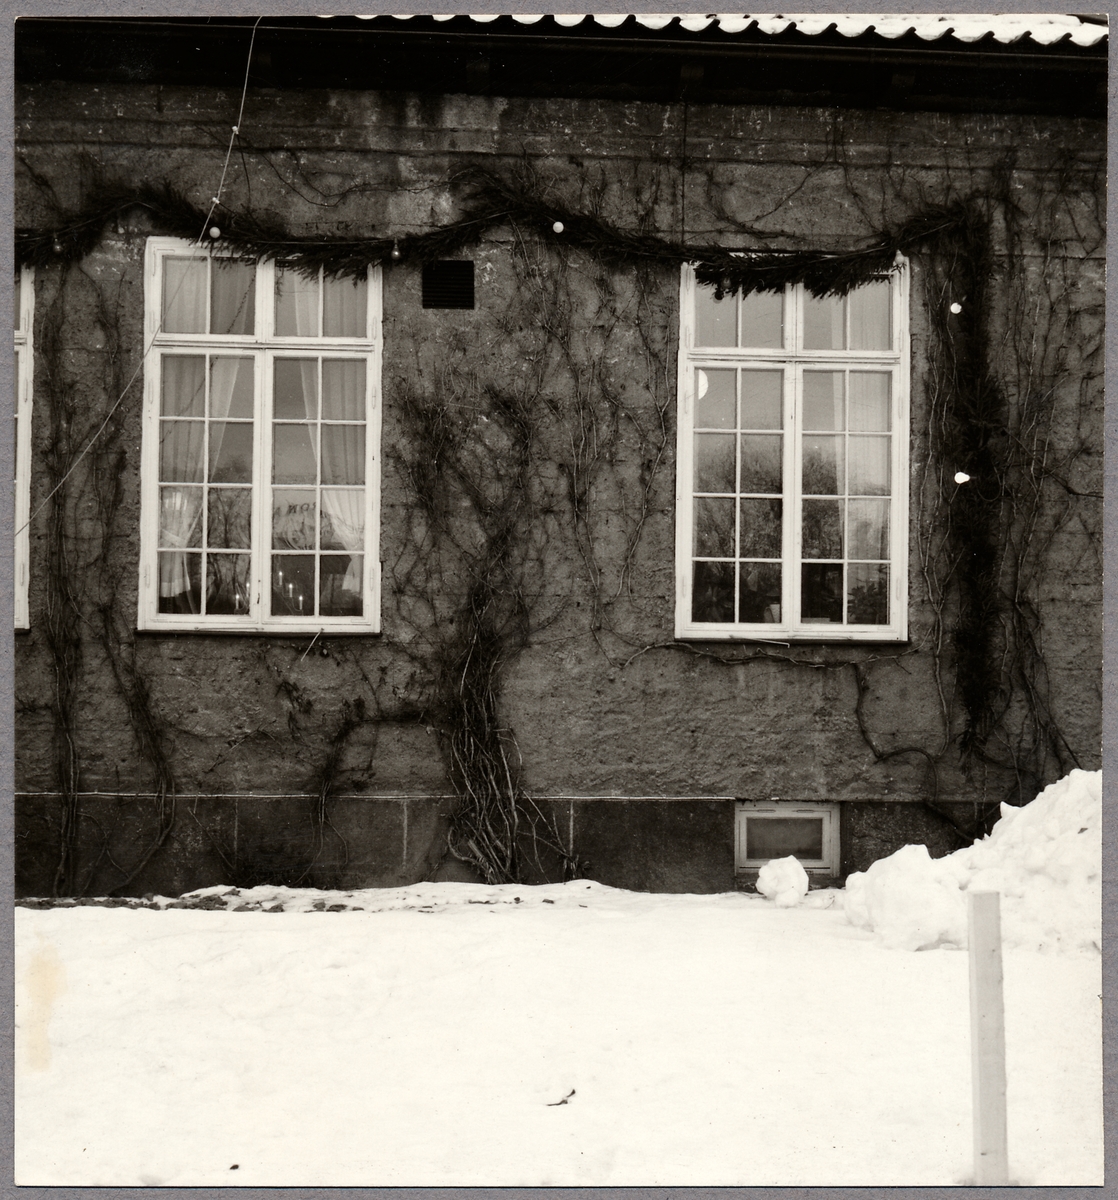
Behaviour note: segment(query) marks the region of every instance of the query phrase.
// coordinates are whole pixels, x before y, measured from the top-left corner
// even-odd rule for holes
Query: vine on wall
[[[747,257],[719,245],[692,246],[654,232],[651,205],[624,230],[606,220],[601,194],[584,185],[580,206],[566,202],[526,166],[507,176],[475,169],[457,178],[462,216],[439,229],[399,238],[304,238],[253,213],[222,208],[211,219],[217,249],[335,276],[427,262],[478,244],[498,226],[512,230],[516,297],[496,323],[520,377],[478,362],[465,342],[389,386],[390,403],[404,435],[397,461],[415,502],[407,515],[412,536],[392,566],[394,590],[411,636],[400,643],[423,683],[401,712],[438,730],[457,799],[447,849],[490,882],[522,879],[527,870],[577,872],[573,849],[520,784],[515,736],[501,713],[502,686],[516,657],[580,595],[588,599],[586,625],[610,662],[622,666],[653,650],[698,654],[713,662],[854,671],[856,720],[873,759],[920,756],[930,772],[927,803],[965,839],[983,831],[998,799],[1023,800],[1076,759],[1050,710],[1038,600],[1047,549],[1066,525],[1096,496],[1072,482],[1087,447],[1085,431],[1053,428],[1054,399],[1077,382],[1082,410],[1098,378],[1100,347],[1085,344],[1094,314],[1076,305],[1065,245],[1046,233],[1066,219],[1065,200],[1098,184],[1067,158],[1054,164],[1028,213],[1007,187],[1012,162],[991,170],[984,188],[931,200],[898,183],[888,205],[913,214],[896,226],[871,221],[872,235],[856,250],[771,249],[762,230],[736,222]],[[899,252],[919,263],[931,325],[922,461],[915,482],[920,573],[933,618],[927,643],[892,652],[709,646],[648,641],[631,572],[670,453],[672,430],[670,280],[682,261],[719,294],[779,289],[801,281],[816,295],[841,294],[891,268]],[[91,187],[81,208],[17,234],[17,261],[55,270],[61,282],[39,337],[48,417],[46,638],[55,676],[56,767],[63,804],[56,892],[73,891],[80,764],[74,721],[84,662],[80,630],[90,614],[158,797],[157,833],[133,864],[119,867],[125,889],[166,842],[175,822],[173,753],[106,569],[90,597],[74,591],[82,536],[74,512],[75,460],[91,431],[74,432],[73,382],[64,371],[60,329],[67,283],[111,223],[139,207],[159,231],[197,238],[208,216],[171,185],[100,183]],[[940,690],[943,733],[939,745],[883,744],[865,715],[874,663],[930,652]],[[86,471],[97,500],[103,564],[128,545],[118,518],[125,454],[114,427],[101,437]],[[957,750],[965,761],[1010,780],[995,802],[965,826],[938,802],[937,767]],[[316,841],[308,872],[321,851],[344,747],[369,714],[348,701],[314,778]],[[101,390],[124,395],[117,323],[95,287],[112,376]],[[602,562],[597,540],[607,510],[623,528],[624,556]],[[1026,222],[1044,257],[1033,264],[1023,249]],[[1093,230],[1078,230],[1081,250],[1093,251]],[[577,312],[589,294],[597,306],[590,319]]]

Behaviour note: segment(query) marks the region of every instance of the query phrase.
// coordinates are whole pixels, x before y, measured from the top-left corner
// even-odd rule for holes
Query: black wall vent
[[[424,265],[422,269],[422,308],[443,309],[471,309],[475,308],[474,291],[474,262],[470,260],[444,260]]]

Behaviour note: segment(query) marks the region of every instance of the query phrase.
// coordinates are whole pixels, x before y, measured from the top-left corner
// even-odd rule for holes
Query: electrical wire
[[[202,244],[212,215],[221,201],[221,197],[233,148],[238,137],[246,99],[256,32],[262,17],[257,17],[252,29],[237,120],[232,129],[217,190],[211,201],[211,205],[196,244]]]
[[[16,533],[16,537],[28,528],[68,479],[97,441],[128,394],[146,363],[156,339],[162,331],[162,316],[144,350],[129,380],[97,429],[68,468]],[[237,119],[233,127],[218,186],[196,245],[201,244],[213,214],[220,201],[234,144],[238,135],[246,100],[253,50],[257,27],[263,18],[259,16],[253,25]],[[185,274],[177,286],[181,289],[185,284]],[[178,288],[171,299],[177,295]]]

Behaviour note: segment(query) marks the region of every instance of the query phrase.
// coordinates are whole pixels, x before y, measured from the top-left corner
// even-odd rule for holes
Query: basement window
[[[14,522],[15,534],[14,557],[14,624],[17,629],[29,628],[28,584],[29,580],[29,540],[31,429],[33,362],[34,277],[32,269],[24,268],[15,275],[13,296],[15,372],[14,417],[15,479]]]
[[[795,856],[809,875],[837,877],[840,870],[839,837],[839,809],[837,804],[788,801],[739,801],[737,805],[735,839],[735,870],[740,875],[755,875],[769,860]]]
[[[216,255],[174,238],[151,238],[146,249],[146,343],[150,348],[145,374],[139,622],[142,629],[242,632],[376,632],[379,625],[379,476],[380,276],[375,270],[355,280],[302,275],[274,264]]]
[[[473,309],[475,305],[474,276],[474,262],[470,260],[445,260],[427,264],[422,267],[422,307],[426,309]]]

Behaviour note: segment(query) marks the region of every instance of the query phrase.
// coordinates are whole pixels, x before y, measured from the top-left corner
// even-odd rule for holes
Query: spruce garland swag
[[[735,250],[715,245],[687,245],[678,240],[616,228],[597,215],[545,200],[530,172],[508,178],[473,168],[456,179],[463,186],[462,217],[424,234],[360,238],[325,235],[296,238],[277,220],[220,206],[211,215],[170,184],[96,183],[80,210],[62,213],[51,227],[16,229],[16,266],[72,265],[95,249],[107,225],[135,207],[146,209],[157,229],[246,259],[271,260],[302,273],[356,278],[372,267],[417,266],[477,245],[490,230],[503,225],[526,226],[547,241],[587,252],[617,267],[693,264],[699,282],[713,287],[717,296],[779,290],[800,282],[815,296],[841,295],[894,267],[897,255],[924,252],[951,262],[953,290],[967,301],[960,316],[933,321],[954,371],[945,441],[939,450],[959,468],[990,482],[994,489],[957,489],[952,504],[959,609],[954,628],[956,683],[965,719],[959,740],[965,757],[982,756],[1005,704],[998,661],[1004,600],[997,585],[1005,532],[996,444],[1004,429],[1004,400],[990,369],[985,294],[989,270],[990,198],[978,194],[925,208],[895,229],[879,231],[867,246],[843,251],[753,249]],[[759,241],[763,232],[745,229]]]
[[[95,249],[107,225],[132,208],[146,209],[157,227],[168,234],[206,243],[221,251],[254,260],[269,260],[310,275],[322,268],[329,277],[361,277],[370,267],[427,264],[477,244],[488,231],[503,224],[526,225],[548,240],[585,251],[615,265],[694,265],[699,282],[713,286],[718,295],[782,290],[789,283],[802,282],[815,296],[840,295],[893,267],[897,254],[905,254],[949,236],[973,219],[965,201],[927,209],[895,231],[883,233],[866,247],[835,253],[820,251],[749,250],[748,254],[716,245],[694,246],[652,234],[622,230],[596,216],[541,199],[529,179],[507,179],[480,169],[465,173],[464,213],[458,220],[423,234],[355,239],[332,235],[298,238],[273,219],[220,206],[211,216],[168,183],[133,186],[122,183],[101,183],[91,189],[81,210],[64,214],[49,228],[16,230],[15,266],[41,267],[78,261]]]

